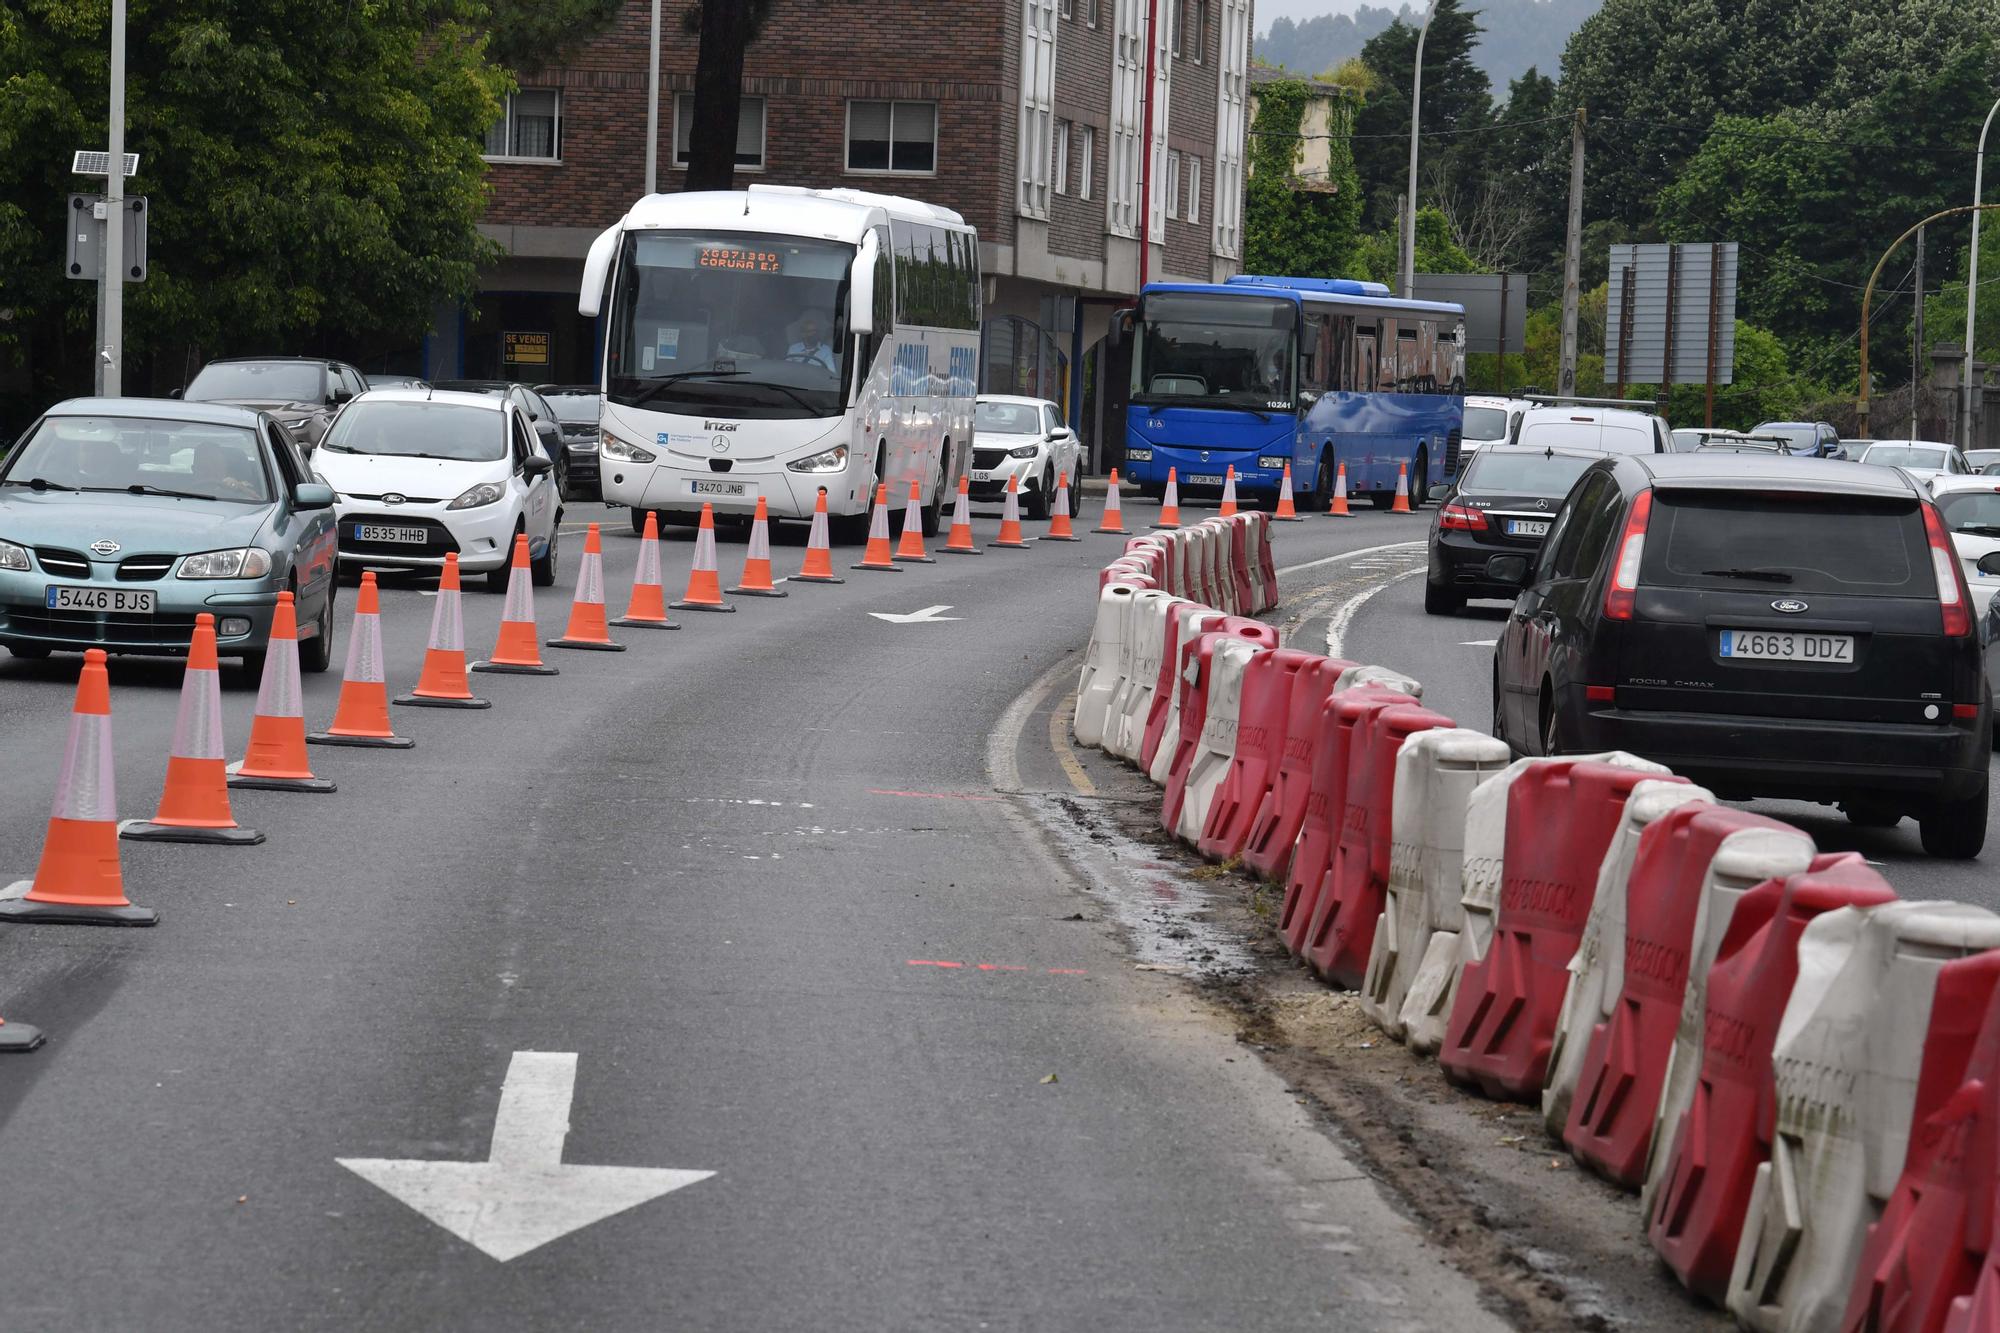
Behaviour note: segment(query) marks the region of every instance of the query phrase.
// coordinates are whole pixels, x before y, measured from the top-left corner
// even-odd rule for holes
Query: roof
[[[1044,405],[1053,405],[1051,400],[1028,396],[988,394],[981,394],[976,397],[977,403],[1002,403],[1039,406]]]
[[[1983,474],[1950,474],[1935,477],[1930,480],[1930,489],[1933,496],[1962,491],[2000,491],[2000,478]]]
[[[1382,285],[1341,279],[1302,279],[1238,275],[1223,283],[1147,283],[1141,295],[1158,293],[1259,296],[1296,302],[1311,301],[1375,309],[1400,310],[1464,317],[1463,307],[1457,304],[1393,298]]]
[[[157,420],[210,425],[254,426],[262,414],[254,409],[220,403],[189,401],[165,398],[121,397],[114,398],[86,397],[66,400],[50,407],[44,415],[70,416],[144,417]]]
[[[1625,455],[1621,458],[1645,470],[1660,489],[1718,489],[1846,494],[1892,498],[1915,498],[1923,492],[1898,469],[1793,455],[1695,453]]]
[[[1253,61],[1248,72],[1248,80],[1252,89],[1277,82],[1294,82],[1302,84],[1313,94],[1325,97],[1359,97],[1359,91],[1336,82]]]
[[[280,354],[276,355],[245,355],[211,358],[207,364],[274,363],[292,363],[325,365],[337,363],[338,358],[319,356],[307,356],[292,354]]]
[[[1511,408],[1515,406],[1528,406],[1523,401],[1502,395],[1469,395],[1464,396],[1464,405],[1497,408]]]
[[[504,411],[509,404],[506,399],[473,392],[403,388],[379,388],[370,390],[355,401],[417,403],[425,402],[476,407],[494,411]]]
[[[623,229],[711,229],[719,231],[766,232],[856,243],[872,227],[892,219],[970,230],[956,211],[908,198],[847,189],[813,190],[793,186],[753,185],[743,191],[690,192],[647,195],[636,202],[619,224]]]
[[[1880,445],[1903,447],[1928,448],[1949,451],[1954,446],[1943,442],[1915,439],[1871,439],[1863,442],[1868,448]]]

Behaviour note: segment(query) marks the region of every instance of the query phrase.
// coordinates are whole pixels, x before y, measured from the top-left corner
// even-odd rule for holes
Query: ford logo
[[[1778,599],[1770,603],[1772,609],[1780,613],[1791,614],[1803,613],[1809,609],[1808,604],[1796,599]]]
[[[406,497],[400,493],[386,493],[382,497],[383,504],[392,505],[399,505],[406,502]]]
[[[92,544],[90,548],[92,552],[100,556],[108,557],[117,553],[122,549],[119,543],[109,539],[100,539]]]

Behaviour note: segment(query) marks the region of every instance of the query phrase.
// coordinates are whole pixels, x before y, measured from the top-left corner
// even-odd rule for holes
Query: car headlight
[[[1153,455],[1151,448],[1134,448],[1128,447],[1125,453],[1128,461],[1151,462]]]
[[[447,510],[462,510],[496,503],[504,497],[504,487],[497,483],[488,482],[474,485],[450,502]]]
[[[192,554],[183,557],[177,571],[176,578],[209,580],[261,578],[269,574],[272,567],[269,554],[261,548],[248,547]]]
[[[847,447],[843,444],[806,458],[788,463],[788,470],[804,473],[829,473],[842,471],[846,465],[849,452]]]
[[[1258,466],[1265,469],[1280,470],[1288,464],[1290,459],[1286,457],[1259,457]]]
[[[0,541],[0,570],[28,571],[32,568],[27,548],[14,543]]]
[[[656,455],[650,451],[622,439],[608,432],[603,432],[601,436],[601,452],[604,457],[615,460],[636,463],[652,463],[656,461]]]
[[[1036,457],[1042,447],[1038,444],[1014,447],[1008,451],[1009,457],[1020,459],[1028,459]]]

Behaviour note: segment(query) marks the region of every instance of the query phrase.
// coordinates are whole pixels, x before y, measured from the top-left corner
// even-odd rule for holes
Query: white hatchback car
[[[534,584],[547,587],[555,583],[562,504],[548,459],[528,421],[510,400],[470,393],[382,390],[365,393],[343,407],[312,458],[315,469],[336,492],[339,559],[347,567],[442,568],[446,554],[457,552],[463,573],[486,573],[493,589],[505,588],[515,534],[528,535]]]
[[[2000,480],[1990,476],[1937,475],[1929,480],[1935,503],[1952,541],[1972,594],[1976,618],[1983,618],[1989,602],[2000,589],[2000,574],[1983,573],[1980,568],[1981,559],[2000,551]]]
[[[1081,446],[1074,432],[1065,425],[1061,408],[1047,399],[982,394],[976,400],[970,485],[971,498],[985,502],[999,502],[1010,477],[1019,476],[1021,504],[1032,517],[1048,517],[1059,473],[1068,474],[1072,516],[1078,512]]]
[[[1535,405],[1526,401],[1497,396],[1469,395],[1464,399],[1461,453],[1461,458],[1469,457],[1485,444],[1504,444],[1509,440],[1520,417]]]
[[[1956,447],[1945,443],[1907,439],[1903,440],[1880,440],[1869,443],[1856,460],[1865,464],[1897,466],[1928,485],[1949,477],[1969,475],[1975,471]]]

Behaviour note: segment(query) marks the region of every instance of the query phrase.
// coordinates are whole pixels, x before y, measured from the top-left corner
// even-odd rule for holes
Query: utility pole
[[[123,253],[125,132],[126,0],[112,0],[109,96],[109,159],[103,221],[102,270],[99,282],[99,344],[95,367],[97,394],[107,397],[122,397],[122,336],[125,257]]]
[[[1401,297],[1411,299],[1414,294],[1414,250],[1415,216],[1417,205],[1417,179],[1423,54],[1429,27],[1436,11],[1436,0],[1430,0],[1425,11],[1416,48],[1414,65],[1407,187],[1407,205],[1401,262]]]
[[[1149,279],[1150,263],[1155,101],[1158,47],[1161,37],[1158,26],[1160,0],[1149,0],[1146,29],[1146,58],[1144,66],[1145,87],[1142,120],[1143,143],[1140,162],[1140,194],[1138,224],[1139,245],[1137,286],[1142,292]]]
[[[1996,112],[2000,112],[2000,100],[1996,100],[1983,122],[1975,163],[1975,183],[1968,271],[1967,308],[1960,384],[1961,394],[1960,415],[1963,423],[1957,440],[1963,450],[1975,447],[1971,435],[1973,419],[1973,368],[1976,306],[1977,302],[1980,226],[1983,185],[1983,162],[1986,139]]]
[[[658,133],[660,85],[660,32],[661,0],[652,0],[649,54],[649,85],[646,138],[646,158],[644,176],[646,196],[657,193]]]
[[[1915,301],[1912,331],[1912,371],[1909,439],[1923,438],[1919,426],[1919,396],[1923,375],[1923,350],[1925,339],[1925,275],[1924,270],[1925,248],[1925,228],[1920,224],[1916,235],[1914,277]]]
[[[1574,396],[1576,389],[1578,307],[1580,294],[1580,261],[1584,172],[1584,134],[1586,115],[1584,108],[1578,107],[1573,124],[1569,203],[1563,274],[1558,395]]]

